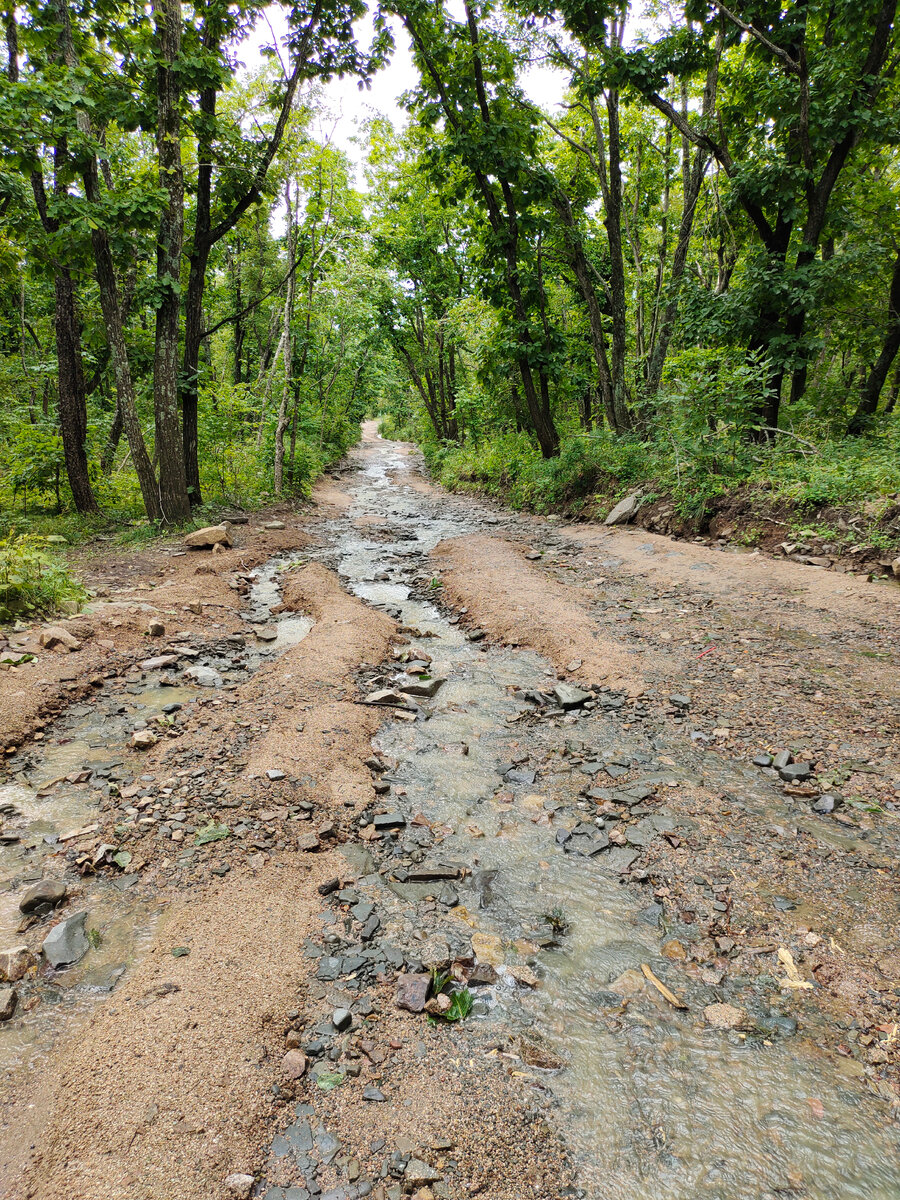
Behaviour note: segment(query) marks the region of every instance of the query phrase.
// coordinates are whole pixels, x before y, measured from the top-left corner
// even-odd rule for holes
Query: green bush
[[[45,550],[46,540],[35,535],[11,533],[0,543],[0,621],[7,622],[36,613],[49,615],[69,602],[80,605],[88,598],[88,592],[70,573],[64,564],[56,560]]]

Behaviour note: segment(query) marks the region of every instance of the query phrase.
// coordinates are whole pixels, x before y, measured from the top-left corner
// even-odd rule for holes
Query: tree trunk
[[[291,272],[288,278],[283,317],[283,328],[282,335],[284,370],[284,382],[275,433],[274,476],[274,489],[277,496],[281,496],[283,491],[284,436],[288,423],[288,407],[292,374],[292,349],[291,326],[293,315],[295,291],[295,273]],[[289,178],[285,185],[285,198],[287,223],[286,236],[287,256],[288,262],[292,262],[294,255],[294,212],[291,199],[291,182]]]
[[[858,436],[865,433],[875,417],[884,383],[900,347],[900,251],[898,251],[893,269],[888,308],[888,326],[880,354],[862,385],[858,406],[848,426],[848,436]]]
[[[69,270],[59,269],[55,274],[55,321],[58,368],[58,409],[66,468],[75,507],[78,512],[100,512],[91,486],[86,449],[87,431],[87,420],[80,338],[81,331],[76,309],[74,285]]]
[[[180,303],[180,276],[184,215],[184,188],[181,147],[180,84],[175,64],[181,48],[181,0],[155,0],[154,11],[160,54],[157,69],[157,124],[156,137],[160,184],[166,193],[166,204],[160,223],[157,245],[157,303],[154,356],[154,395],[156,446],[160,469],[160,498],[163,517],[168,521],[187,520],[191,507],[188,492],[178,407],[179,391],[178,358]]]

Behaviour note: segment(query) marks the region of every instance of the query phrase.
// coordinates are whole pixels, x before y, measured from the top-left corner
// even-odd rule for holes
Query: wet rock
[[[78,651],[81,647],[81,642],[62,626],[51,626],[41,632],[39,642],[42,647],[49,649],[61,647],[69,651]]]
[[[131,746],[136,749],[145,750],[152,748],[159,740],[155,734],[150,730],[136,730],[131,737]]]
[[[553,695],[560,707],[567,710],[580,707],[593,698],[591,693],[570,684],[560,683],[553,689]]]
[[[14,988],[2,988],[0,991],[0,1022],[4,1022],[10,1020],[15,1013],[18,1002],[18,994]]]
[[[623,999],[630,999],[645,990],[646,980],[640,971],[630,968],[622,972],[616,979],[609,983],[606,990],[619,996]]]
[[[400,813],[395,812],[393,813],[379,814],[374,817],[373,822],[374,826],[377,831],[387,831],[402,828],[406,826],[406,818]]]
[[[165,654],[152,657],[142,661],[138,664],[141,670],[147,671],[162,670],[175,666],[178,661],[178,655],[174,654]]]
[[[665,957],[673,961],[683,961],[687,959],[687,951],[683,943],[676,939],[671,939],[662,945],[660,953]]]
[[[37,960],[31,950],[27,946],[23,945],[0,951],[0,982],[15,983],[22,979],[28,970],[37,964]]]
[[[19,905],[20,911],[29,915],[43,905],[58,906],[67,896],[67,886],[60,881],[47,879],[33,884],[25,893]]]
[[[416,680],[401,685],[400,691],[406,695],[429,698],[434,696],[445,681],[445,679],[440,677],[435,677],[429,680]]]
[[[641,498],[640,493],[632,493],[615,505],[605,519],[604,525],[613,526],[627,522],[637,513]]]
[[[398,691],[391,689],[378,689],[365,697],[363,703],[374,705],[405,707],[407,706],[406,698]]]
[[[524,964],[510,964],[507,968],[515,981],[522,986],[532,989],[536,989],[540,983],[540,979],[533,970]]]
[[[149,621],[146,632],[148,636],[155,638],[164,636],[166,632],[166,628],[163,622],[157,619]]]
[[[89,949],[89,942],[85,930],[87,911],[81,911],[56,925],[50,932],[42,944],[42,952],[51,966],[56,967],[74,964],[81,960]]]
[[[740,1028],[747,1021],[747,1014],[743,1009],[724,1003],[713,1003],[703,1009],[705,1021],[714,1028],[724,1030]]]
[[[227,1176],[224,1182],[226,1190],[230,1196],[234,1197],[238,1200],[246,1200],[250,1197],[255,1180],[253,1175],[235,1173]]]
[[[429,974],[403,974],[398,978],[395,999],[396,1007],[418,1014],[424,1010],[431,982]]]
[[[186,669],[184,673],[185,678],[194,681],[198,686],[208,688],[220,688],[223,684],[222,676],[214,669],[208,666],[196,665]]]
[[[307,1060],[305,1055],[300,1049],[290,1049],[283,1055],[281,1063],[282,1069],[289,1080],[298,1080],[305,1074],[307,1067]]]
[[[190,548],[210,548],[217,545],[231,546],[231,541],[227,525],[222,525],[206,527],[187,534],[184,539],[184,545]]]

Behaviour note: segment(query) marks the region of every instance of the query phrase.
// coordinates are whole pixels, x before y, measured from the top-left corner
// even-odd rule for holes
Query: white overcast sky
[[[361,124],[376,114],[387,116],[397,128],[405,123],[407,115],[398,102],[401,95],[417,83],[418,76],[412,61],[409,39],[398,20],[393,19],[393,27],[396,47],[389,65],[374,76],[370,89],[360,90],[355,79],[334,79],[323,89],[328,116],[323,118],[323,128],[357,165],[358,185],[364,186],[360,165],[363,155],[361,146],[353,140],[359,135]],[[523,82],[532,100],[546,106],[556,105],[561,100],[566,83],[564,74],[548,68],[535,68],[530,71]],[[259,46],[272,43],[272,33],[263,19],[252,34],[241,46],[240,57],[248,67],[255,67],[260,61]],[[273,30],[281,41],[285,29],[279,6],[272,6],[268,11]],[[371,23],[360,23],[360,40],[371,37]]]

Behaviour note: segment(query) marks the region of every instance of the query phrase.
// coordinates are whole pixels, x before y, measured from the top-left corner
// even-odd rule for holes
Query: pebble
[[[339,1008],[334,1011],[332,1018],[332,1024],[340,1033],[350,1028],[352,1024],[352,1015],[349,1010],[343,1008]]]
[[[0,1022],[4,1022],[10,1020],[15,1013],[18,1002],[18,994],[14,988],[2,988],[0,991]]]

